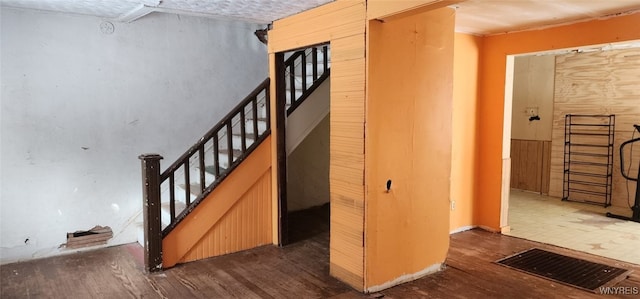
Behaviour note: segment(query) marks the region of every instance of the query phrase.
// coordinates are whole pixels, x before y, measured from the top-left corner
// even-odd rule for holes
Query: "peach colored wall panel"
[[[443,8],[424,13],[415,14],[385,22],[371,21],[369,45],[366,145],[366,228],[365,235],[366,285],[368,290],[373,291],[406,281],[438,270],[445,259],[449,243],[449,209],[451,166],[454,10]],[[388,179],[392,181],[391,188],[387,193],[386,186]]]

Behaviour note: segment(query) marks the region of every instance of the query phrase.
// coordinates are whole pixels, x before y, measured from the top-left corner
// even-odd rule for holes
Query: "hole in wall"
[[[96,226],[89,230],[80,230],[75,232],[67,233],[67,241],[63,246],[67,248],[72,249],[102,245],[106,244],[108,240],[112,238],[113,234],[111,228],[108,226]]]

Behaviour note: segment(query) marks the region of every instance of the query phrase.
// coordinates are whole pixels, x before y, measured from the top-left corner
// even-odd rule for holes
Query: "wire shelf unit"
[[[567,114],[565,117],[563,195],[562,200],[588,203],[607,207],[611,204],[614,145],[615,115],[589,115]]]

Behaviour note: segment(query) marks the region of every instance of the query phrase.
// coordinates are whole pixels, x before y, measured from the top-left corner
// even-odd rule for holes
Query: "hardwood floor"
[[[537,247],[601,263],[610,263],[636,271],[616,286],[630,287],[629,292],[640,291],[640,266],[621,262],[480,230],[472,230],[452,235],[447,267],[444,271],[389,289],[374,294],[362,295],[328,275],[328,232],[324,231],[284,248],[266,246],[238,253],[180,265],[160,273],[146,274],[142,272],[141,246],[133,244],[68,255],[0,266],[0,298],[7,298],[604,298],[599,294],[594,294],[506,268],[492,263],[499,258],[533,247]],[[606,298],[626,297],[607,294]],[[629,295],[629,299],[639,295]]]

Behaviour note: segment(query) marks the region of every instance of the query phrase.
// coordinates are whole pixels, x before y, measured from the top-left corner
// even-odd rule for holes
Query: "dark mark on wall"
[[[90,148],[88,147],[80,147],[84,150],[88,150]]]

